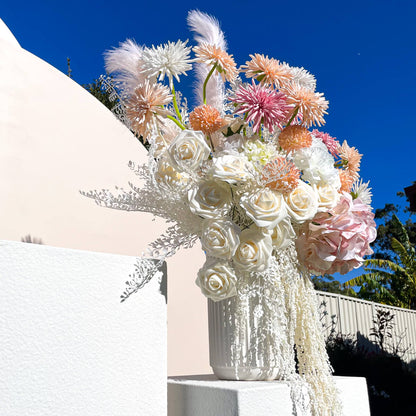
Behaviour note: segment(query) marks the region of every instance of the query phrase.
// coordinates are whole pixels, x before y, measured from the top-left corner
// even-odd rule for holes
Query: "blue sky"
[[[140,44],[151,45],[179,39],[193,39],[186,25],[187,10],[198,8],[217,17],[228,41],[229,52],[233,54],[238,64],[243,64],[251,53],[262,53],[297,66],[303,66],[317,77],[317,90],[324,93],[330,104],[325,126],[321,129],[357,148],[363,155],[361,175],[364,180],[370,180],[373,188],[373,207],[378,208],[389,202],[403,202],[394,195],[415,180],[416,136],[414,128],[416,87],[415,76],[416,52],[416,1],[370,0],[341,2],[331,1],[272,1],[254,2],[245,0],[235,1],[184,1],[175,3],[164,1],[64,1],[5,1],[0,8],[0,16],[23,47],[66,73],[66,58],[70,57],[74,80],[80,83],[88,83],[103,73],[103,52],[127,38],[133,38]],[[183,79],[180,88],[189,96],[192,79]]]

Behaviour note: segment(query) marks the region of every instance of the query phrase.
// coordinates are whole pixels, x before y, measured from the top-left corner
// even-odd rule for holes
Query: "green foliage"
[[[416,403],[414,399],[414,392],[416,388],[416,374],[398,357],[378,350],[370,351],[357,346],[357,342],[348,337],[339,336],[330,340],[327,344],[327,351],[336,376],[344,376],[365,377],[367,381],[371,413],[372,416],[389,416],[397,414],[410,415],[416,414]]]
[[[334,375],[345,376],[366,377],[371,411],[372,416],[395,415],[400,408],[400,414],[407,415],[416,414],[416,405],[413,392],[416,387],[416,374],[413,369],[412,363],[408,364],[402,360],[403,355],[409,350],[401,348],[401,344],[406,335],[396,333],[395,328],[394,315],[389,311],[378,309],[370,333],[375,339],[375,343],[359,333],[357,339],[347,335],[337,334],[333,331],[327,341],[326,346],[329,358],[334,371]]]
[[[407,231],[405,225],[401,223],[397,216],[393,214],[390,220],[391,227],[394,231],[395,237],[391,237],[390,246],[390,259],[380,258],[375,258],[369,259],[364,262],[364,269],[366,273],[350,280],[344,283],[345,287],[359,286],[360,288],[358,295],[361,298],[390,305],[401,307],[414,309],[416,306],[416,258],[414,246]]]
[[[401,241],[400,234],[402,234],[402,227],[405,228],[409,241],[414,246],[416,243],[416,224],[412,220],[413,213],[411,213],[407,207],[403,208],[396,204],[388,203],[390,204],[385,204],[384,208],[376,209],[375,216],[379,223],[377,230],[377,237],[371,246],[374,251],[372,258],[378,258],[396,261],[397,259],[396,254],[391,249],[391,241],[393,237]],[[394,215],[402,217],[409,216],[403,223],[398,224],[393,218]],[[397,195],[404,198],[404,192],[398,192]]]
[[[112,77],[108,76],[101,76],[101,77],[88,84],[81,85],[88,91],[99,101],[117,116],[120,120],[120,121],[124,122],[126,120],[119,114],[124,111],[124,107],[117,93],[117,89],[113,82]],[[144,147],[148,150],[150,146],[148,142],[144,142],[143,137],[138,135],[130,129],[131,131]]]
[[[319,290],[320,291],[333,293],[340,294],[353,297],[357,297],[356,293],[353,289],[348,287],[344,287],[340,282],[330,275],[326,275],[322,276],[312,276],[312,282],[314,286],[315,290]]]
[[[388,340],[393,338],[392,329],[393,331],[393,324],[394,316],[391,312],[386,310],[378,309],[376,312],[376,318],[373,320],[374,326],[371,330],[370,335],[375,337],[377,343],[382,351],[385,352],[387,347],[386,345]]]
[[[102,78],[99,78],[88,84],[81,85],[94,96],[98,100],[110,110],[112,110],[118,103],[118,98],[113,98],[109,92]]]

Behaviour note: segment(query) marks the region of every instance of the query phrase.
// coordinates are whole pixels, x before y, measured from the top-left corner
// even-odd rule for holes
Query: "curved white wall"
[[[0,239],[17,240],[28,234],[41,238],[47,245],[130,255],[140,255],[148,243],[158,236],[164,229],[164,221],[157,220],[153,223],[151,214],[122,212],[98,207],[93,201],[81,196],[78,191],[126,186],[128,181],[137,181],[127,166],[128,161],[145,162],[146,151],[130,132],[110,112],[85,90],[66,76],[45,62],[21,48],[4,23],[0,21]],[[203,261],[203,252],[198,248],[181,252],[168,262],[168,371],[170,375],[209,373],[206,301],[194,284],[196,274]]]

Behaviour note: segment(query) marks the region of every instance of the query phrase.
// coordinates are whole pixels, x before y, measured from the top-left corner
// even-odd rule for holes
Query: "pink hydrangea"
[[[322,212],[317,214],[312,221],[305,225],[296,242],[296,246],[300,262],[315,274],[336,273],[345,274],[353,269],[362,266],[363,257],[373,253],[370,244],[376,237],[376,225],[374,221],[374,215],[368,205],[362,203],[360,199],[353,200],[350,194],[343,193],[338,204],[328,212]]]

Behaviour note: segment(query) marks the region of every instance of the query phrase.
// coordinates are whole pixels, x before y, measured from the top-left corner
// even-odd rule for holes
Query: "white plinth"
[[[212,375],[170,377],[168,381],[168,416],[292,416],[292,404],[288,385],[280,381],[265,382],[259,381],[228,381],[218,380]],[[370,411],[365,378],[355,377],[335,377],[335,381],[340,392],[343,406],[343,416],[370,416]]]
[[[120,297],[129,274],[134,270],[135,257],[131,257],[57,248],[17,242],[0,241],[0,416],[7,416],[162,416],[166,414],[166,300],[157,277],[124,303],[120,303]]]

